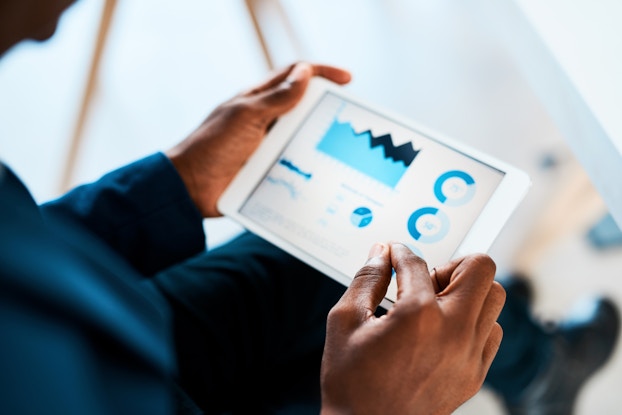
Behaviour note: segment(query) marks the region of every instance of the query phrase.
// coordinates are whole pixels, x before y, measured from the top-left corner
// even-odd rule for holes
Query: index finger
[[[313,76],[320,76],[327,79],[340,84],[345,84],[351,81],[352,76],[350,72],[342,68],[337,67],[328,65],[317,64],[312,65]]]
[[[301,65],[309,66],[311,70],[311,76],[320,76],[340,84],[348,83],[351,79],[351,75],[349,71],[334,66],[317,64],[312,64],[304,62],[299,62],[290,65],[282,69],[261,85],[255,87],[248,91],[246,95],[253,95],[272,89],[285,81],[296,66]]]
[[[391,272],[391,263],[389,253],[389,248],[384,244],[375,244],[370,251],[369,258],[365,264],[356,274],[338,303],[338,306],[347,311],[348,316],[353,319],[352,321],[357,324],[372,317],[387,291],[390,280]]]
[[[401,299],[408,298],[417,299],[421,301],[427,301],[434,297],[435,294],[426,262],[421,258],[416,255],[406,246],[400,243],[393,243],[390,245],[391,251],[391,262],[396,274],[397,284],[398,288],[397,295],[397,302]]]

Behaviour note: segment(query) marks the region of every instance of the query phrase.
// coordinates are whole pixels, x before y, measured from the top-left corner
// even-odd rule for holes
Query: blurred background
[[[80,0],[64,15],[55,38],[43,44],[22,43],[0,61],[0,157],[22,177],[39,202],[56,197],[74,184],[94,180],[109,170],[156,151],[166,150],[190,133],[215,106],[240,91],[264,79],[272,69],[303,59],[343,66],[354,73],[349,91],[528,171],[534,185],[490,251],[501,274],[520,272],[531,278],[535,288],[535,313],[544,320],[561,318],[573,302],[589,294],[606,293],[622,305],[622,243],[617,225],[608,214],[606,189],[569,142],[572,131],[560,121],[537,75],[550,73],[546,61],[531,52],[550,53],[557,71],[560,55],[572,58],[582,81],[598,78],[593,72],[608,65],[591,56],[582,67],[575,48],[608,56],[622,55],[622,48],[611,51],[598,42],[581,45],[566,35],[564,22],[582,22],[582,29],[622,46],[598,16],[622,16],[621,7],[608,0],[599,3],[600,14],[583,14],[597,7],[586,1],[548,1],[544,6],[534,0],[488,2],[481,0],[231,0],[227,1],[185,0]],[[580,397],[577,414],[618,414],[622,401],[618,390],[622,380],[622,352],[616,352],[612,360],[588,382]],[[504,414],[494,394],[484,389],[456,413],[463,414]],[[226,218],[205,220],[209,247],[217,246],[242,230]],[[611,101],[604,100],[589,116],[602,121],[598,114],[617,114]],[[593,97],[579,88],[580,103],[589,109]],[[604,139],[611,138],[617,131],[604,128]],[[616,92],[615,86],[606,85],[604,90]]]

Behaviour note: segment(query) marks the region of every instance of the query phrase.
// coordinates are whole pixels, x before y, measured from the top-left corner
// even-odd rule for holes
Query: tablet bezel
[[[219,199],[218,208],[222,214],[231,218],[247,229],[277,246],[346,286],[351,282],[353,276],[347,276],[277,235],[241,214],[240,210],[281,154],[309,113],[326,92],[330,92],[409,128],[417,132],[504,173],[503,178],[456,250],[452,258],[479,252],[487,252],[509,218],[526,194],[531,184],[529,177],[525,172],[496,158],[441,134],[389,110],[383,109],[349,93],[345,88],[322,78],[312,78],[303,97],[297,106],[278,120],[259,146]],[[386,297],[380,305],[389,309],[394,302]]]

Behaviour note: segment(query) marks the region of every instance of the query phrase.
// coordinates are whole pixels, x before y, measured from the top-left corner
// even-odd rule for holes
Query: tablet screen
[[[400,241],[426,260],[430,268],[447,262],[453,255],[503,178],[504,172],[483,163],[417,131],[329,91],[324,94],[290,138],[285,148],[239,210],[241,215],[301,249],[344,275],[353,277],[366,260],[368,251],[375,242]],[[394,299],[396,283],[392,283],[386,298]]]

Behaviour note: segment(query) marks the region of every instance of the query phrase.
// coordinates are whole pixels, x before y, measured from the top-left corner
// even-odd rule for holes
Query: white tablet
[[[376,242],[401,241],[425,260],[430,268],[443,264],[452,258],[475,252],[486,252],[531,185],[525,173],[503,162],[350,95],[344,88],[320,78],[313,78],[300,104],[278,120],[262,143],[219,200],[219,210],[253,232],[345,285],[349,284],[355,274],[365,263],[369,249]],[[381,306],[390,308],[395,300],[397,286],[394,279]]]

